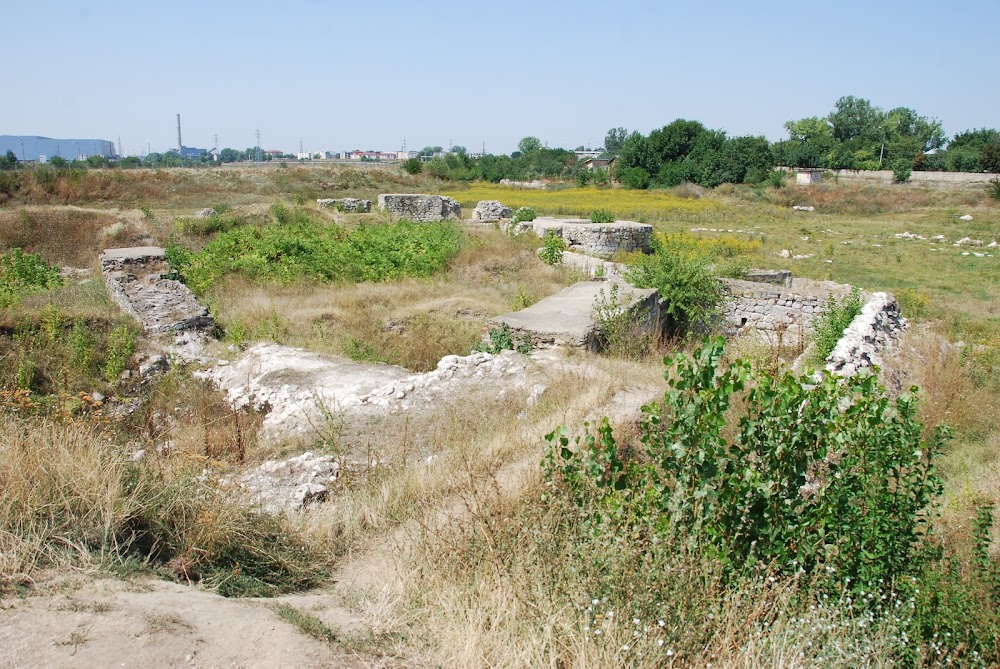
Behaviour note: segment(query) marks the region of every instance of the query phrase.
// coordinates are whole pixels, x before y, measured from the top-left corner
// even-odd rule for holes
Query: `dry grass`
[[[18,247],[33,253],[39,253],[44,260],[51,264],[88,268],[95,266],[98,255],[106,248],[132,245],[145,239],[146,235],[139,218],[135,213],[129,212],[124,214],[72,207],[60,208],[29,207],[13,210],[0,210],[0,251]]]

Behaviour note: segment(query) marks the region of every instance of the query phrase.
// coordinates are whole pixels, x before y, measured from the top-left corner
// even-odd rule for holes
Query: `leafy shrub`
[[[813,362],[820,363],[828,357],[835,347],[837,342],[843,337],[844,331],[861,311],[863,306],[859,287],[854,287],[849,295],[845,296],[839,301],[834,296],[830,294],[824,313],[813,321],[813,338],[816,348]]]
[[[572,445],[565,427],[550,433],[542,468],[555,493],[586,507],[595,532],[649,533],[650,545],[678,543],[702,550],[720,563],[731,579],[762,570],[834,587],[853,582],[855,588],[891,589],[904,576],[917,576],[930,557],[925,544],[932,508],[943,488],[933,466],[947,435],[940,431],[930,443],[922,440],[914,389],[892,402],[874,376],[841,379],[828,374],[819,382],[762,372],[750,388],[750,364],[741,360],[722,370],[724,343],[721,338],[707,342],[690,357],[682,353],[674,357],[663,402],[645,406],[639,437],[645,457],[626,463],[606,418],[597,431]],[[730,410],[738,397],[743,405],[734,417]]]
[[[473,351],[477,351],[486,352],[494,355],[498,354],[504,350],[512,350],[523,354],[527,354],[532,350],[533,346],[528,335],[523,335],[515,342],[509,326],[506,322],[502,322],[498,328],[490,328],[487,333],[488,341],[484,341],[479,346],[474,347]]]
[[[628,167],[620,171],[619,176],[619,180],[626,188],[635,189],[647,189],[650,184],[650,174],[644,169],[640,167]]]
[[[20,248],[14,248],[6,253],[0,254],[0,307],[4,307],[17,302],[21,297],[30,293],[53,288],[62,283],[59,269],[51,266],[41,259],[39,254],[26,253]]]
[[[115,383],[127,367],[128,362],[135,350],[137,335],[136,331],[130,326],[122,324],[117,326],[112,330],[107,343],[106,358],[104,372],[106,380],[110,383]]]
[[[605,224],[615,222],[616,218],[613,212],[604,209],[600,209],[592,212],[590,219],[592,223]]]
[[[311,214],[308,210],[300,208],[295,208],[290,210],[281,203],[277,203],[271,206],[269,211],[275,222],[281,225],[303,225],[312,223],[313,219]]]
[[[420,174],[423,168],[422,161],[418,158],[410,158],[402,162],[402,169],[410,175],[415,175]]]
[[[546,234],[543,240],[543,245],[539,252],[540,259],[547,264],[553,266],[561,263],[563,258],[563,253],[566,248],[566,244],[563,238],[557,234],[555,230],[549,230]]]
[[[534,209],[530,207],[521,207],[515,211],[512,220],[512,224],[516,224],[522,222],[529,222],[535,220],[536,216],[536,213]]]
[[[226,274],[237,273],[262,282],[288,283],[296,280],[343,281],[385,281],[407,276],[426,277],[442,270],[459,251],[462,240],[461,228],[452,222],[414,224],[408,221],[357,226],[347,230],[337,226],[303,222],[293,215],[294,220],[288,224],[262,227],[243,227],[222,233],[196,253],[174,246],[168,248],[167,257],[171,265],[195,293],[202,294]]]
[[[904,159],[899,159],[893,163],[892,167],[893,173],[893,181],[896,183],[904,183],[910,180],[912,172],[912,161]]]
[[[1000,178],[990,180],[988,187],[988,192],[991,197],[995,200],[1000,201]]]
[[[766,181],[767,185],[776,189],[783,187],[787,173],[781,170],[772,170],[768,175]]]
[[[665,240],[655,239],[652,254],[639,257],[629,265],[628,280],[639,288],[656,288],[670,321],[667,326],[669,334],[684,336],[711,330],[720,319],[723,296],[723,288],[710,269],[710,256],[684,248],[683,243],[668,236]]]

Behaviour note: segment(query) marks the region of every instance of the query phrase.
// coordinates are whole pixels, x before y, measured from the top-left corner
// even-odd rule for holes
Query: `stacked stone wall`
[[[828,297],[800,293],[777,285],[755,283],[735,280],[724,280],[727,294],[725,319],[727,333],[734,336],[756,334],[772,340],[780,332],[786,340],[803,337],[812,331],[812,321],[824,312]]]
[[[598,224],[582,219],[566,219],[540,218],[528,224],[539,238],[544,238],[550,231],[563,239],[566,243],[568,250],[609,259],[619,252],[651,252],[653,230],[652,225],[627,221],[618,221],[608,224]]]
[[[353,198],[322,198],[316,200],[318,206],[323,209],[330,207],[346,213],[369,213],[371,210],[372,202],[369,200],[365,200]]]
[[[439,221],[450,218],[461,219],[461,208],[459,203],[454,199],[442,196],[422,194],[379,194],[378,199],[378,208],[394,218],[403,218],[415,221],[426,222]]]

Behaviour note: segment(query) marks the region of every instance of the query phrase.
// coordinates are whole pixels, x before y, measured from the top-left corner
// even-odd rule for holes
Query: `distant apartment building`
[[[4,154],[8,151],[12,151],[19,161],[46,162],[53,157],[58,156],[69,161],[86,158],[92,156],[101,156],[108,159],[114,159],[119,158],[113,142],[109,140],[93,139],[59,139],[37,136],[22,136],[0,135],[0,154]]]
[[[264,150],[265,155],[271,159],[281,159],[285,155],[283,151],[279,150]]]
[[[398,160],[398,152],[366,151],[355,150],[347,153],[347,159],[360,161],[364,160],[379,161]]]

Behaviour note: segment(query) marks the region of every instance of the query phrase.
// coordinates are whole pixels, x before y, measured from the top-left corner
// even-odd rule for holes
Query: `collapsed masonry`
[[[378,199],[378,208],[394,218],[404,218],[412,221],[425,222],[439,221],[451,218],[461,219],[461,206],[456,200],[444,196],[421,194],[379,194]]]
[[[199,302],[189,288],[179,281],[169,278],[169,267],[166,260],[164,249],[157,247],[106,249],[100,258],[103,278],[110,297],[127,313],[140,323],[148,334],[156,334],[211,331],[216,326],[207,308]]]

